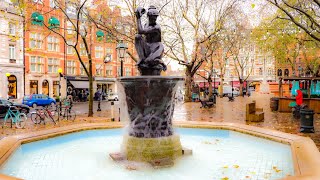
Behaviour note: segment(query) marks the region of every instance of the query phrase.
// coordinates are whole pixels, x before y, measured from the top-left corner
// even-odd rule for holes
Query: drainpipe
[[[24,86],[23,91],[23,96],[25,96],[26,87],[25,80],[26,80],[25,77],[26,73],[25,72],[25,16],[23,16],[23,38],[22,36],[23,40],[23,82]]]

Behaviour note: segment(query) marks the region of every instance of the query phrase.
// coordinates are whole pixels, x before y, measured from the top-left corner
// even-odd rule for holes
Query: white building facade
[[[0,2],[0,97],[5,99],[9,98],[19,100],[23,99],[24,93],[24,46],[23,25],[24,17],[18,14],[12,5],[10,1],[5,0]]]

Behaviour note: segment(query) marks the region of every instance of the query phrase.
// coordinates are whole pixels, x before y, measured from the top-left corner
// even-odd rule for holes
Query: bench
[[[259,122],[264,120],[264,115],[263,108],[256,108],[256,103],[255,101],[251,103],[248,103],[246,106],[246,121]]]
[[[205,108],[209,108],[213,107],[216,103],[216,98],[213,94],[212,98],[211,96],[208,101],[204,101],[200,99],[199,99],[201,103],[202,106],[200,108],[204,107]]]

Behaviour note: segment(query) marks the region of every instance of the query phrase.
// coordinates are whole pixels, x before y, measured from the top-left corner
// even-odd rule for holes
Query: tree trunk
[[[242,79],[239,79],[240,84],[239,91],[239,96],[243,96],[243,85],[244,83]]]
[[[92,68],[92,64],[91,55],[88,56],[90,56],[89,63],[89,77],[88,75],[89,81],[89,102],[88,117],[93,117],[93,83]]]
[[[191,73],[189,69],[187,68],[186,67],[185,76],[186,74],[185,85],[185,98],[184,96],[185,102],[191,102],[192,98],[192,88],[193,76],[192,78]]]
[[[212,84],[212,80],[209,76],[208,80],[209,88],[209,98],[212,96],[213,92]]]
[[[220,75],[220,84],[218,90],[219,90],[219,94],[220,98],[223,98],[223,88],[224,76],[222,75]]]

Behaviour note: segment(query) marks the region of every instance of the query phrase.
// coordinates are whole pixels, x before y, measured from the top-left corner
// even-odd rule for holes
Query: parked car
[[[23,112],[27,114],[27,112],[28,114],[30,110],[29,106],[22,104],[14,102],[12,102],[6,99],[2,98],[0,98],[0,103],[1,105],[14,106],[21,112]]]
[[[15,106],[19,111],[24,113],[27,114],[28,114],[30,110],[29,106],[22,104],[11,102],[10,101],[3,98],[0,98],[0,118],[4,118],[7,112],[9,106]]]
[[[30,95],[24,96],[23,101],[22,103],[34,108],[38,106],[39,106],[55,105],[56,104],[56,100],[46,95],[40,94],[32,94],[34,95]]]
[[[108,101],[118,101],[119,99],[118,95],[114,93],[109,93],[107,97],[108,99]]]

